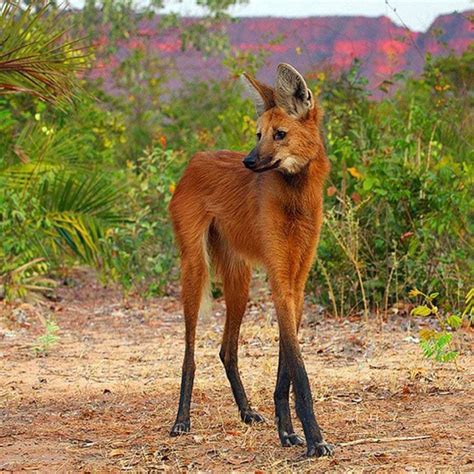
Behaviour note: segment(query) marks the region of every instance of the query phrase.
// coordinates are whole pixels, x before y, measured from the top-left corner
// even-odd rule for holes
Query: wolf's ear
[[[267,110],[275,106],[274,89],[262,83],[261,83],[246,73],[241,76],[244,84],[247,90],[250,94],[253,101],[255,105],[257,113],[260,116]]]
[[[289,115],[298,118],[304,118],[310,109],[314,108],[314,99],[312,93],[308,88],[305,81],[299,72],[295,68],[288,64],[283,63],[278,65],[275,92],[275,99],[276,105],[284,110]]]

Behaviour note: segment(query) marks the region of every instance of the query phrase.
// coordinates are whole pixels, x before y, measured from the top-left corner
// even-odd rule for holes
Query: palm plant
[[[72,171],[67,169],[44,173],[28,169],[29,179],[21,180],[11,179],[6,172],[0,172],[0,231],[4,240],[0,246],[0,296],[25,296],[32,291],[44,291],[44,286],[30,284],[56,265],[65,266],[76,261],[93,266],[105,274],[109,274],[114,264],[111,239],[115,227],[126,221],[119,204],[123,193],[112,181],[103,175],[94,173],[90,175],[82,172]],[[5,192],[17,198],[9,201],[3,200]],[[52,280],[39,278],[44,283]],[[40,261],[45,263],[40,266],[35,263]]]
[[[38,193],[40,202],[50,226],[49,234],[51,248],[57,254],[63,255],[69,252],[81,261],[101,269],[108,269],[112,265],[110,248],[108,244],[108,234],[114,226],[124,222],[124,215],[120,212],[116,211],[117,203],[121,196],[121,189],[115,187],[113,183],[100,174],[91,176],[80,174],[61,173],[56,175],[53,180],[46,180],[40,188]]]
[[[65,12],[54,11],[53,6],[50,2],[32,2],[24,8],[18,1],[6,0],[0,10],[0,94],[13,93],[28,93],[48,102],[60,103],[71,99],[78,87],[78,79],[75,73],[84,68],[88,53],[81,40],[65,40],[67,29],[62,27],[65,21]],[[39,8],[35,9],[33,4],[40,4]]]
[[[17,136],[7,161],[5,152],[0,158],[0,231],[2,238],[0,245],[0,297],[26,297],[33,292],[42,292],[51,281],[42,277],[54,263],[68,261],[67,256],[100,269],[110,269],[112,259],[110,236],[112,228],[124,220],[122,213],[116,211],[122,191],[103,173],[91,172],[80,136],[71,133],[66,126],[61,128],[42,126],[38,123],[25,123]],[[24,93],[62,107],[78,94],[79,83],[76,73],[84,67],[86,54],[79,41],[63,41],[67,29],[62,27],[66,18],[64,12],[55,12],[51,3],[34,2],[23,8],[20,3],[7,0],[0,10],[0,94]]]

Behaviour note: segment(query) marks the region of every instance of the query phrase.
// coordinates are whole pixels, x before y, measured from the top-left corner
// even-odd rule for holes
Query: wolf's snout
[[[246,168],[251,169],[255,167],[257,163],[257,161],[256,157],[253,157],[249,155],[243,160],[243,164],[244,164]]]
[[[244,166],[249,169],[251,169],[255,168],[257,164],[258,154],[256,149],[255,147],[243,161]]]

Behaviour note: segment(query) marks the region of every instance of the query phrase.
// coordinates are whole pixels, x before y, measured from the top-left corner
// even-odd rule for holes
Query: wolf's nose
[[[257,162],[256,158],[249,155],[243,160],[243,164],[244,164],[246,168],[250,169],[254,168]]]

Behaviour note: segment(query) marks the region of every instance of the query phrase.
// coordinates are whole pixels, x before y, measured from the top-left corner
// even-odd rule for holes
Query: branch
[[[341,447],[345,447],[363,444],[376,443],[387,443],[392,442],[411,441],[427,439],[432,437],[428,435],[420,435],[422,436],[402,437],[398,437],[376,438],[368,438],[355,440],[336,444]]]

